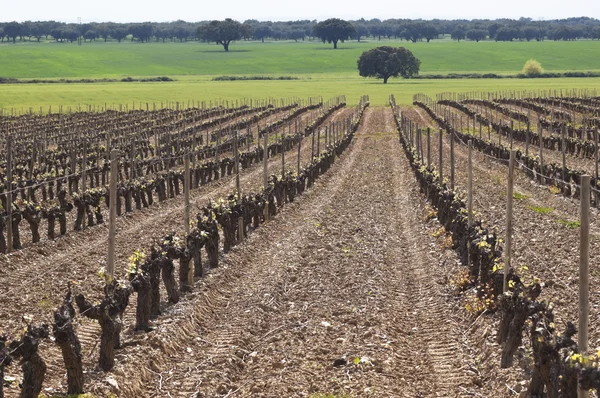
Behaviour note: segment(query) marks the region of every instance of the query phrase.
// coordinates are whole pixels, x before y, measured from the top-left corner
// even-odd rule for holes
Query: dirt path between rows
[[[329,172],[298,200],[284,209],[274,221],[264,225],[222,259],[222,265],[191,297],[168,310],[155,331],[139,335],[119,352],[113,376],[119,386],[116,391],[98,375],[94,376],[93,391],[101,396],[111,390],[121,396],[190,397],[304,397],[327,393],[380,397],[493,396],[481,388],[473,346],[466,332],[470,323],[450,292],[447,281],[457,268],[457,259],[453,252],[440,250],[429,225],[423,222],[423,206],[412,173],[397,141],[391,110],[384,108],[368,109],[354,142]]]

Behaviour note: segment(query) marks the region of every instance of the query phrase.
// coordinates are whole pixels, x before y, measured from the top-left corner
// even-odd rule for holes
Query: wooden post
[[[502,129],[503,125],[499,123],[498,126],[497,130],[498,134],[498,143],[500,147],[502,144]]]
[[[190,174],[190,157],[189,150],[186,150],[184,157],[184,189],[185,203],[184,226],[184,230],[187,235],[190,231],[190,191],[191,187]]]
[[[589,233],[590,223],[589,219],[590,205],[590,175],[582,175],[581,180],[580,215],[580,251],[579,274],[579,316],[578,339],[579,354],[585,357],[588,352],[589,303]],[[578,398],[586,398],[589,396],[588,391],[578,388]]]
[[[298,133],[297,134],[298,139],[297,156],[297,174],[300,175],[301,169],[301,149],[302,135]]]
[[[267,191],[269,186],[268,183],[268,177],[267,164],[268,152],[267,148],[268,142],[268,135],[266,131],[265,132],[263,136],[263,140],[264,144],[263,145],[264,149],[263,162],[263,183],[264,191]],[[268,220],[269,216],[268,207],[268,201],[265,205],[264,212],[264,217],[265,221]]]
[[[422,164],[423,162],[421,157],[420,144],[420,131],[415,125],[414,135],[415,133],[415,146],[417,154],[417,156]]]
[[[82,172],[81,181],[82,179],[81,190],[82,195],[86,191],[86,187],[87,159],[87,150],[88,144],[87,146],[87,141],[84,141],[83,150]],[[85,221],[85,216],[84,219]]]
[[[217,145],[215,145],[215,163],[219,163],[219,145],[221,142],[221,131],[219,130],[217,130]],[[205,133],[208,134],[208,131]]]
[[[239,152],[238,148],[239,130],[236,130],[234,134],[234,148],[235,164],[236,182],[236,186],[238,201],[242,202],[242,194],[240,185],[239,166]],[[243,241],[244,237],[244,220],[242,216],[238,218],[238,234],[239,242]]]
[[[542,127],[540,122],[540,124],[538,124],[539,138],[539,149],[540,169],[540,184],[544,185],[543,168],[543,131]]]
[[[428,126],[427,131],[427,168],[431,170],[431,138],[430,129]]]
[[[425,139],[424,136],[425,135],[423,129],[418,129],[419,131],[419,136],[421,155],[421,160],[423,164],[426,164],[425,149],[424,150],[425,147],[423,141]]]
[[[451,190],[455,190],[455,166],[454,145],[454,140],[455,142],[454,134],[454,130],[450,128],[450,164],[451,168],[450,169],[450,186]]]
[[[281,172],[282,178],[284,177],[285,173],[285,128],[283,128],[281,136],[281,164],[282,162]]]
[[[75,147],[75,143],[73,142],[72,141],[72,146],[70,150],[70,157],[71,167],[70,174],[75,175],[77,170],[77,160]],[[70,190],[69,193],[71,192]]]
[[[470,229],[473,224],[472,200],[472,151],[473,147],[472,140],[468,140],[468,178],[467,191],[468,198],[467,202],[468,212],[468,225]]]
[[[504,276],[503,283],[503,292],[507,292],[508,288],[508,276],[511,265],[512,249],[512,223],[513,201],[513,190],[515,155],[515,151],[511,149],[510,155],[509,168],[507,192],[506,222],[506,232],[504,252],[505,252]]]
[[[268,135],[265,131],[265,133],[263,136],[263,148],[264,152],[263,161],[263,185],[265,190],[267,189],[268,185],[267,165],[268,153],[268,147],[267,149],[268,141]]]
[[[319,126],[318,130],[317,141],[317,156],[320,156],[320,141],[321,129]]]
[[[562,178],[566,183],[566,142],[565,138],[566,132],[566,126],[564,123],[561,128],[561,141],[562,161],[562,166],[563,170],[562,174]]]
[[[423,152],[422,147],[422,133],[421,129],[419,129],[417,124],[416,130],[417,146],[417,152],[419,159],[422,164],[424,164]]]
[[[526,127],[526,138],[525,149],[525,153],[526,157],[528,156],[529,152],[529,141],[530,127],[530,123],[529,119],[528,119]]]
[[[131,160],[130,169],[131,167],[131,172],[130,174],[132,179],[135,178],[137,173],[135,169],[135,159],[136,155],[135,148],[135,138],[132,138],[131,145],[131,155],[130,153]]]
[[[440,185],[443,185],[443,132],[441,128],[439,130],[439,179]]]
[[[598,192],[598,183],[599,171],[599,167],[598,160],[599,162],[598,145],[598,130],[597,127],[594,131],[595,153],[594,151],[595,165],[595,179],[596,183],[594,187],[595,197],[595,201],[596,207],[600,207],[599,198],[600,200],[600,195]],[[584,128],[584,134],[586,138],[587,136],[587,132]]]
[[[117,203],[117,183],[118,155],[118,150],[112,150],[111,153],[110,178],[109,211],[109,226],[108,249],[108,258],[106,272],[106,281],[110,282],[114,275],[114,262],[115,248],[116,226],[116,217],[117,213],[116,209]]]
[[[313,127],[311,135],[312,137],[311,158],[311,163],[313,162],[315,153],[315,140],[314,129]]]
[[[8,136],[7,143],[7,159],[6,174],[7,172],[6,180],[7,186],[6,203],[7,207],[6,211],[7,215],[7,220],[6,224],[7,232],[7,253],[12,251],[13,243],[12,218],[12,202],[13,198],[12,189],[12,174],[13,152],[13,138],[12,134]]]
[[[239,176],[239,152],[238,148],[239,130],[234,131],[234,159],[235,163],[236,183],[236,190],[241,201],[240,177]]]

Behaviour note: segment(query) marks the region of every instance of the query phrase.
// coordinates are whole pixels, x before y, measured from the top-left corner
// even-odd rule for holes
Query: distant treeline
[[[562,73],[544,72],[545,73],[531,74],[523,74],[523,73],[512,75],[501,75],[492,73],[480,74],[473,73],[469,74],[449,73],[451,74],[432,74],[416,75],[409,78],[413,79],[518,79],[541,78],[562,78],[566,77],[579,78],[593,78],[600,77],[600,72],[566,72]]]
[[[35,84],[42,83],[46,84],[61,83],[97,83],[120,82],[171,82],[176,80],[165,76],[159,76],[161,77],[137,78],[127,77],[120,79],[111,79],[107,78],[95,79],[90,79],[86,78],[80,79],[21,79],[0,77],[0,84]]]
[[[218,76],[211,79],[214,81],[238,81],[240,80],[245,81],[268,80],[301,80],[297,77],[293,76]]]
[[[555,20],[535,21],[530,18],[486,20],[440,20],[378,19],[350,21],[356,30],[355,40],[391,38],[415,42],[435,40],[445,36],[459,41],[464,39],[476,41],[486,40],[505,41],[524,40],[528,41],[559,40],[600,39],[600,20],[586,17]],[[103,40],[148,42],[153,41],[177,41],[181,42],[197,40],[197,29],[210,21],[190,22],[180,20],[167,23],[115,23],[111,22],[99,23],[70,24],[53,21],[40,21],[12,22],[0,23],[0,41],[39,41],[43,39],[64,42]],[[313,40],[313,27],[318,21],[305,20],[278,22],[247,20],[243,22],[242,40]]]

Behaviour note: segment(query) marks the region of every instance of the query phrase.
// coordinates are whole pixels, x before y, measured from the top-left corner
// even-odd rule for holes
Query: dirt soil
[[[515,172],[513,210],[513,247],[512,264],[526,280],[539,279],[543,286],[541,299],[554,303],[556,322],[562,332],[567,321],[578,322],[578,281],[580,228],[566,223],[579,221],[580,200],[568,199],[559,194],[554,194],[545,186],[541,186],[531,181],[523,171],[517,168]],[[473,149],[473,208],[476,218],[483,220],[483,224],[496,232],[501,239],[505,240],[506,206],[506,196],[508,168],[504,162],[499,162]],[[523,348],[516,353],[520,364],[509,370],[499,369],[494,372],[498,385],[497,396],[512,395],[511,390],[519,390],[523,385],[521,381],[530,377],[528,370],[530,366],[528,352]],[[598,286],[600,282],[600,223],[600,213],[595,209],[591,209],[590,220],[590,286]],[[468,174],[468,149],[462,142],[455,142],[455,188],[466,197]],[[592,288],[590,296],[590,322],[589,341],[590,347],[600,347],[600,314],[597,310],[600,305],[600,296],[597,289]],[[439,145],[438,124],[420,124],[432,128],[431,141],[431,155],[433,167],[439,170]],[[443,175],[448,185],[450,173],[450,143],[448,135],[443,133]],[[492,327],[486,343],[490,348],[491,355],[499,350],[493,338],[498,327]],[[420,119],[413,114],[403,113],[418,123]],[[524,347],[530,345],[525,334]]]
[[[354,142],[328,173],[294,203],[287,206],[277,218],[261,227],[244,242],[222,258],[221,267],[199,283],[195,291],[179,304],[165,309],[153,332],[136,334],[129,330],[124,333],[125,347],[117,354],[117,366],[112,374],[88,373],[90,391],[102,396],[112,392],[119,396],[192,397],[304,397],[327,393],[384,397],[424,397],[491,396],[479,373],[476,346],[468,337],[473,321],[459,305],[447,280],[460,268],[455,254],[449,250],[440,250],[439,240],[431,235],[440,226],[434,222],[424,222],[425,205],[417,190],[412,173],[398,143],[390,109],[374,108],[368,110]]]
[[[258,228],[247,240],[220,258],[220,267],[197,282],[193,293],[185,295],[179,304],[165,307],[150,333],[134,333],[135,297],[126,311],[123,347],[117,353],[115,370],[106,374],[97,369],[98,325],[84,320],[77,327],[83,346],[86,390],[98,396],[147,397],[320,397],[327,392],[341,396],[388,397],[505,397],[504,380],[515,380],[513,376],[497,380],[498,348],[486,343],[492,338],[492,319],[467,314],[448,281],[462,268],[454,252],[447,248],[446,235],[438,236],[439,224],[434,220],[424,221],[429,209],[419,193],[412,172],[398,142],[391,110],[387,108],[369,108],[352,144],[315,186],[286,207],[274,220]],[[17,314],[29,312],[45,320],[62,296],[67,280],[76,280],[88,293],[101,288],[95,272],[104,262],[106,228],[102,226],[5,258],[0,277],[8,287],[1,300],[12,307],[1,318],[15,328]],[[128,256],[137,248],[146,247],[161,233],[179,228],[183,204],[179,198],[120,219],[118,223],[120,242],[117,254],[120,274]],[[66,391],[64,372],[59,350],[49,341],[41,344],[41,353],[48,363],[48,374],[44,385],[47,394]],[[227,193],[234,187],[230,177],[211,187],[194,192],[194,211],[210,198]],[[261,186],[261,166],[249,170],[241,179],[242,191]],[[310,160],[310,145],[301,147],[302,164]],[[269,173],[281,167],[280,156],[269,161]],[[431,119],[417,109],[413,115],[427,125]],[[342,120],[350,110],[337,111],[329,120]],[[298,157],[286,154],[286,167],[293,167]],[[6,374],[19,377],[18,366],[10,366]],[[12,387],[5,391],[9,397],[17,396],[19,389]],[[44,282],[45,275],[52,275],[52,282]]]

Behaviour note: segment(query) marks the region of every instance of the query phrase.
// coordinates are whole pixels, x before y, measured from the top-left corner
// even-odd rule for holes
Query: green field
[[[600,42],[588,41],[566,42],[457,42],[442,40],[428,43],[378,41],[342,43],[337,51],[319,42],[240,42],[232,44],[230,53],[223,52],[220,46],[196,43],[167,43],[95,42],[82,45],[48,42],[42,43],[0,44],[0,76],[28,79],[35,78],[119,78],[127,76],[170,76],[178,81],[169,83],[125,83],[0,85],[0,108],[46,108],[51,105],[104,104],[197,100],[252,98],[345,94],[351,103],[363,94],[369,94],[375,104],[384,104],[392,91],[402,103],[409,103],[414,93],[424,92],[432,95],[441,91],[504,90],[511,89],[600,88],[600,78],[464,80],[391,80],[387,86],[376,80],[360,78],[356,70],[356,60],[363,51],[381,44],[402,45],[411,49],[422,62],[421,74],[486,73],[514,74],[519,72],[527,59],[534,58],[541,62],[546,71],[556,72],[573,71],[600,71]],[[211,82],[212,76],[225,75],[296,75],[302,80],[296,81]]]

